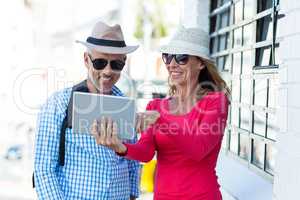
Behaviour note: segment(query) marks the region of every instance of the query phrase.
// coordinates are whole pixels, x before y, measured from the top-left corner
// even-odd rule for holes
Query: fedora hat
[[[168,44],[161,46],[159,50],[163,53],[174,54],[186,54],[196,56],[201,58],[209,64],[215,64],[214,60],[210,57],[209,52],[209,37],[208,33],[203,30],[199,28],[185,28],[185,27],[181,25],[177,30],[171,39]]]
[[[81,43],[82,44],[88,48],[102,53],[115,54],[126,54],[130,53],[134,51],[139,47],[137,46],[127,46],[124,40],[124,39],[121,27],[117,24],[113,26],[110,26],[100,21],[95,24],[95,25],[90,36],[85,40],[87,41],[82,41],[76,40],[77,43]]]

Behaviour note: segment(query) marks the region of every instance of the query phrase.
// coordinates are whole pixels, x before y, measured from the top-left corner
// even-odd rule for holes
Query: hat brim
[[[206,55],[202,52],[198,50],[194,49],[183,48],[181,47],[166,45],[159,47],[159,51],[162,53],[175,54],[186,54],[199,57],[210,64],[216,65],[215,64],[215,60],[210,57]]]
[[[96,45],[86,42],[76,40],[76,42],[81,44],[87,47],[87,48],[92,49],[99,52],[103,53],[114,54],[128,54],[134,52],[139,47],[138,45],[134,46],[117,47],[105,46]]]

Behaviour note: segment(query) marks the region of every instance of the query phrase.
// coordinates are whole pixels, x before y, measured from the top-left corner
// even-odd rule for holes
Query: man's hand
[[[126,152],[127,148],[126,147],[121,141],[118,137],[118,135],[117,124],[110,118],[106,117],[102,117],[101,120],[94,120],[94,121],[91,128],[92,135],[95,137],[97,145],[101,145],[106,146],[110,148],[116,152],[121,154]],[[137,116],[136,124],[135,128],[137,132],[141,132],[150,126],[150,125],[155,123],[156,121],[160,116],[159,112],[155,111],[147,111],[142,113],[138,113]]]
[[[101,120],[95,120],[92,125],[91,130],[92,134],[95,138],[96,139],[96,143],[99,145],[107,146],[108,147],[116,152],[121,154],[126,152],[127,148],[126,147],[121,141],[118,137],[118,135],[117,124],[110,118],[104,117],[103,116]]]
[[[136,125],[135,128],[136,132],[141,132],[146,129],[151,125],[155,123],[160,116],[160,113],[156,111],[147,111],[145,112],[137,113]]]

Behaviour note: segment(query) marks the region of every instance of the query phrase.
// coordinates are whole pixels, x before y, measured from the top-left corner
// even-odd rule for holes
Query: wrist
[[[127,148],[122,142],[121,145],[117,148],[115,152],[119,155],[121,156],[125,156],[127,153]]]

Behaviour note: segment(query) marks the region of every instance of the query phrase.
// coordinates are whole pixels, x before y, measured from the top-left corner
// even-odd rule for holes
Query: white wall
[[[300,40],[300,28],[299,24],[300,12],[300,4],[299,0],[285,0],[280,2],[281,14],[286,14],[279,24],[278,35],[283,39],[280,43],[279,53],[281,61],[279,73],[280,73],[279,107],[280,106],[278,117],[279,115],[278,121],[280,124],[280,133],[278,134],[277,145],[278,152],[276,161],[274,185],[274,200],[292,200],[299,199],[300,193],[299,187],[300,183],[300,122],[299,118],[300,112],[300,78],[299,80],[300,72],[300,56],[299,52]]]

